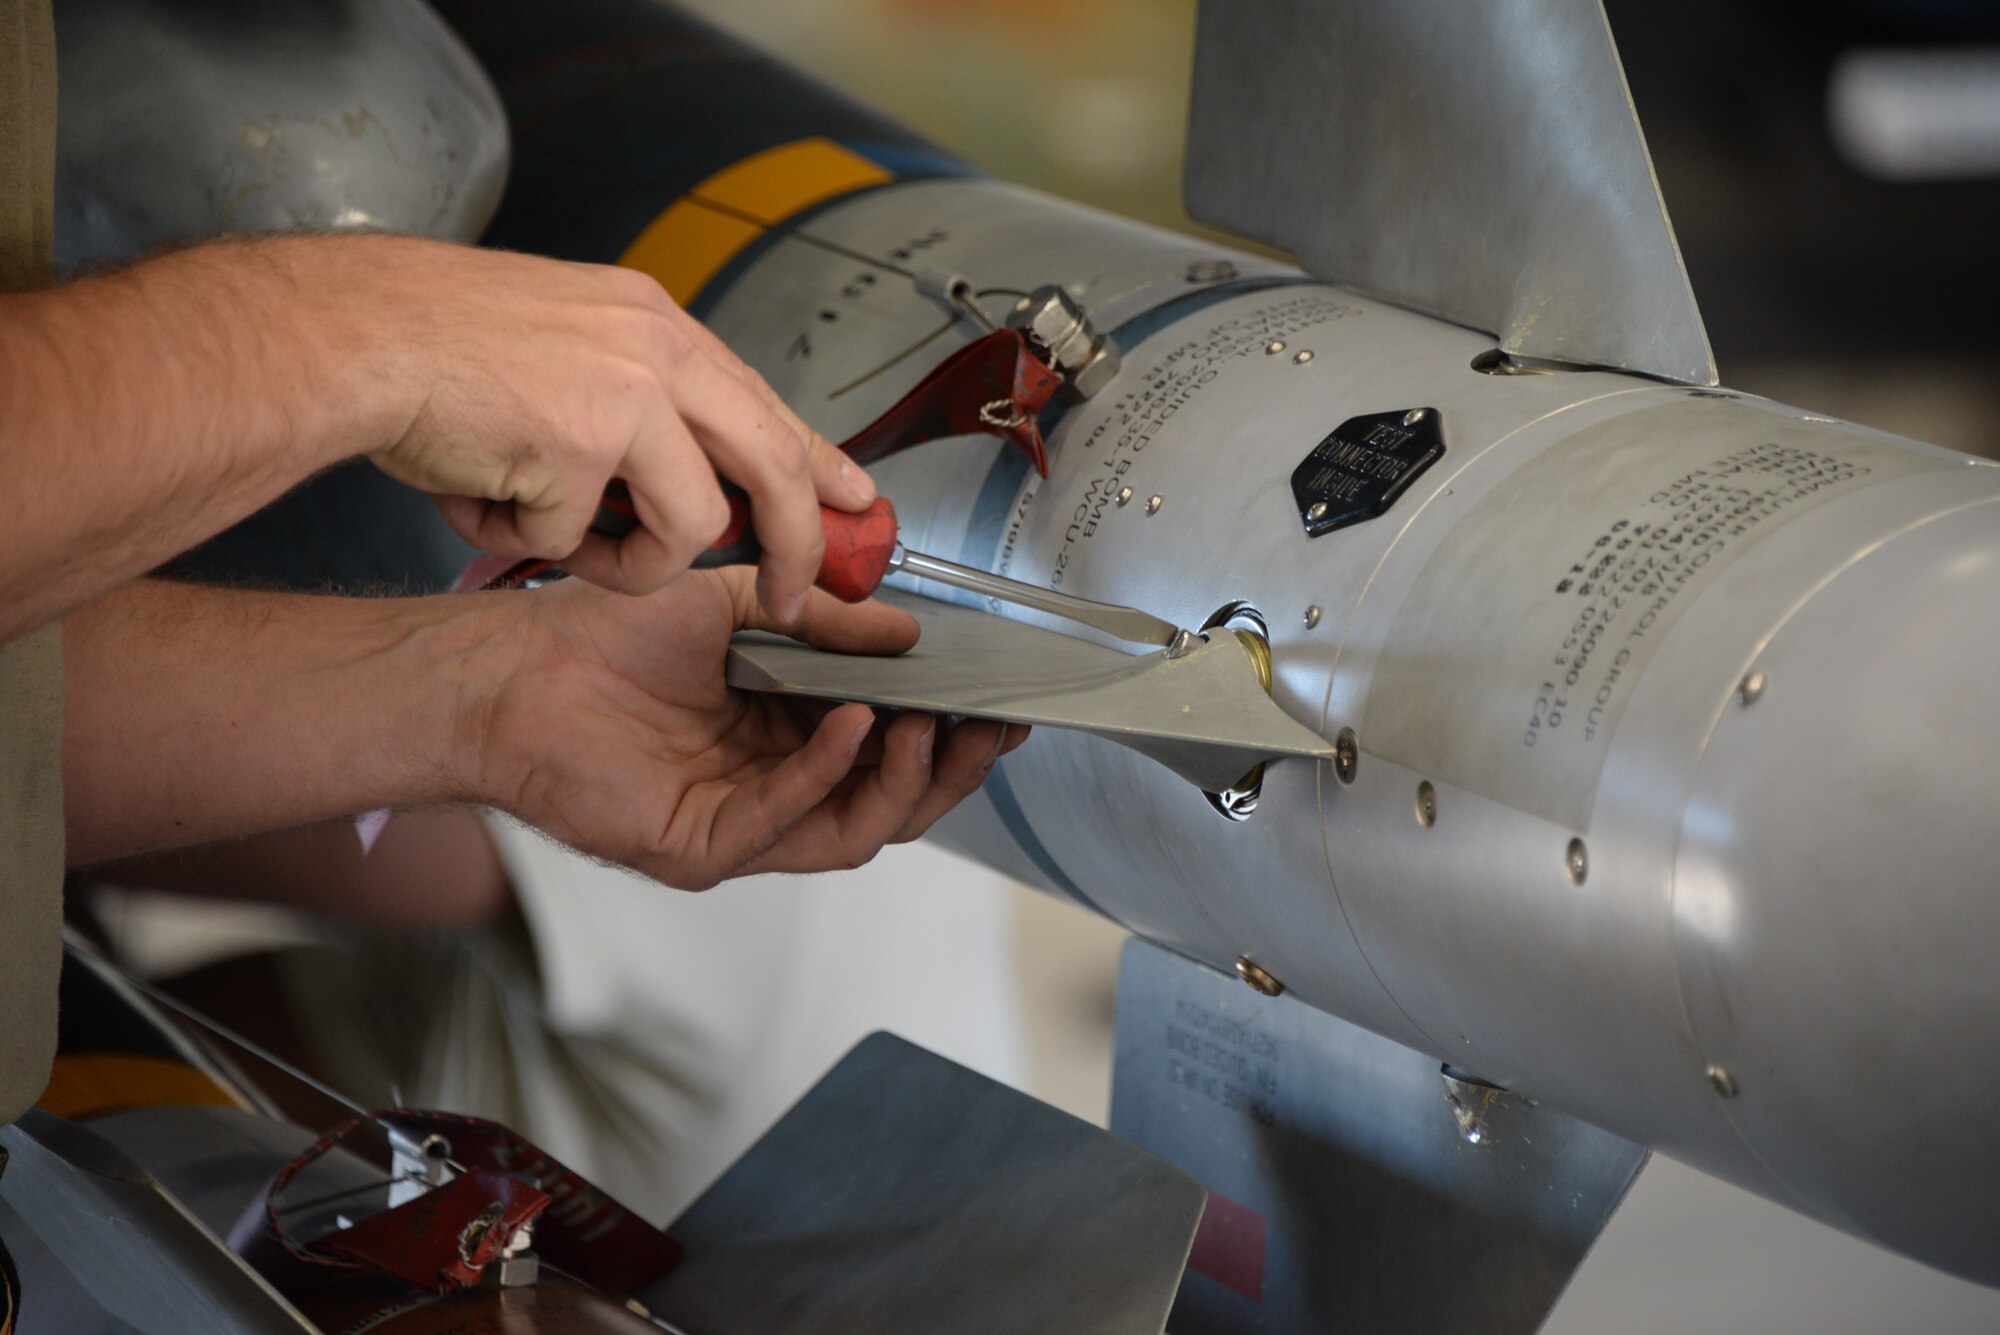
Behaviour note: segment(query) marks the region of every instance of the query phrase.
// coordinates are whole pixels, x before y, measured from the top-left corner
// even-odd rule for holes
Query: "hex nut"
[[[1068,389],[1079,397],[1086,399],[1093,397],[1114,379],[1123,361],[1115,344],[1110,339],[1100,339],[1090,359],[1079,369],[1068,373]]]

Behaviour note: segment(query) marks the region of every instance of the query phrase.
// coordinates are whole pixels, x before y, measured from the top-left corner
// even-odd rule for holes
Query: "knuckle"
[[[672,364],[684,363],[698,354],[697,345],[685,327],[676,310],[649,310],[646,321],[646,338],[659,357]]]
[[[642,270],[621,265],[606,265],[601,270],[610,289],[626,300],[648,307],[672,306],[671,299],[657,280]]]

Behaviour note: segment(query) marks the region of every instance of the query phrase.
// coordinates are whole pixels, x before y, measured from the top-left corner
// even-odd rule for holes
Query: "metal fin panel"
[[[892,659],[826,653],[782,637],[753,632],[736,635],[728,661],[728,681],[739,688],[1064,728],[1091,733],[1141,752],[1207,791],[1225,790],[1262,762],[1283,757],[1330,758],[1334,749],[1314,732],[1290,718],[1266,693],[1246,652],[1228,636],[1217,636],[1174,661],[1161,652],[1136,656],[1003,617],[886,588],[878,596],[916,616],[923,636],[912,652]]]
[[[1714,361],[1647,154],[1601,0],[1205,0],[1200,9],[1186,169],[1186,205],[1195,218],[1290,250],[1313,273],[1376,296],[1495,334],[1502,348],[1517,355],[1624,369],[1702,385],[1717,382]]]

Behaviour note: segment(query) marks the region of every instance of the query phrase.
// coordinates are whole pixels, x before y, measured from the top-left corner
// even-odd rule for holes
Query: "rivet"
[[[1292,359],[1295,364],[1303,365],[1312,361],[1314,357],[1314,353],[1309,348],[1296,353]]]
[[[1264,350],[1267,355],[1278,355],[1286,350],[1287,345],[1283,340],[1275,339],[1267,343]]]
[[[1324,518],[1329,511],[1329,507],[1326,502],[1314,502],[1306,512],[1307,520],[1315,522]]]
[[[1425,419],[1429,413],[1423,408],[1417,408],[1407,411],[1401,420],[1405,426],[1414,426]]]
[[[1707,1066],[1705,1074],[1710,1085],[1716,1094],[1724,1098],[1734,1098],[1739,1091],[1734,1078],[1726,1068],[1719,1064],[1712,1063]]]
[[[1766,675],[1761,671],[1752,671],[1744,677],[1739,685],[1738,691],[1741,702],[1745,707],[1754,703],[1764,694],[1767,683]]]
[[[1565,857],[1565,867],[1568,875],[1574,884],[1580,886],[1584,884],[1589,874],[1588,851],[1582,838],[1572,838],[1568,845]]]
[[[1279,996],[1284,990],[1283,984],[1267,971],[1255,963],[1247,956],[1241,956],[1236,963],[1236,971],[1244,983],[1261,994],[1271,997]]]
[[[1322,609],[1320,605],[1314,604],[1306,608],[1303,619],[1305,627],[1310,630],[1316,627],[1322,617]]]
[[[1426,780],[1419,783],[1416,796],[1415,812],[1418,823],[1425,828],[1432,828],[1437,817],[1437,801],[1434,787],[1430,781]]]
[[[1334,764],[1337,777],[1344,784],[1350,784],[1354,782],[1358,767],[1358,739],[1352,728],[1343,728],[1336,737]]]
[[[1116,495],[1116,503],[1120,508],[1126,505],[1133,499],[1134,491],[1130,486],[1120,487]]]
[[[1145,513],[1150,516],[1157,513],[1163,504],[1164,496],[1156,494],[1150,497],[1146,502]]]

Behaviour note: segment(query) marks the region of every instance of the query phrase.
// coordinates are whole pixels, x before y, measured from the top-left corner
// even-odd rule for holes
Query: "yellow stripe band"
[[[701,182],[690,194],[769,224],[776,224],[801,210],[845,193],[895,180],[891,171],[829,139],[814,137],[776,146],[737,162]],[[627,248],[617,262],[652,275],[682,306],[689,304],[718,272],[765,231],[764,227],[684,197],[665,209]]]

